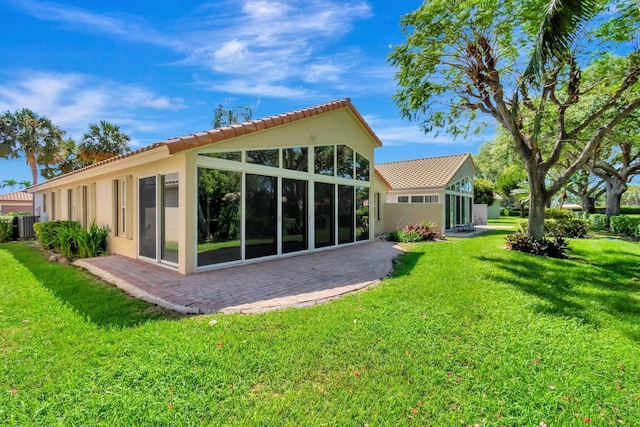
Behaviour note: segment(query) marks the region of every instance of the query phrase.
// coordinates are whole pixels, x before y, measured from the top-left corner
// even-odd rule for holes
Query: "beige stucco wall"
[[[442,203],[422,204],[407,204],[387,203],[385,206],[385,213],[383,230],[376,232],[388,233],[396,230],[410,224],[419,223],[426,221],[430,221],[437,224],[437,230],[444,235],[444,206]]]
[[[472,161],[468,158],[463,164],[458,171],[450,181],[451,184],[465,177],[466,177],[472,180],[472,182],[476,172],[475,171]]]
[[[374,145],[372,139],[359,122],[347,108],[320,115],[271,128],[264,131],[249,134],[196,149],[191,151],[199,152],[214,151],[230,151],[251,148],[271,148],[294,147],[314,145],[346,144],[368,158],[371,162],[370,167],[373,171],[373,157]]]
[[[47,211],[49,219],[74,220],[79,218],[68,218],[68,189],[74,189],[79,186],[94,184],[95,210],[88,220],[90,224],[94,219],[98,226],[107,226],[110,230],[108,245],[109,253],[136,258],[138,250],[137,237],[139,232],[138,221],[138,180],[145,177],[178,172],[180,181],[179,198],[182,202],[184,192],[185,160],[184,152],[169,156],[166,146],[151,151],[93,168],[43,184],[36,189],[35,196],[36,211],[42,212],[43,202],[43,194],[47,194]],[[117,236],[114,231],[114,217],[113,180],[126,177],[131,177],[131,192],[129,212],[130,217],[131,238]],[[177,209],[171,213],[172,239],[177,237],[180,258],[184,258],[185,248],[185,224],[185,204],[181,203]],[[55,216],[51,206],[51,193],[56,193]],[[184,268],[180,265],[179,271],[184,272]]]

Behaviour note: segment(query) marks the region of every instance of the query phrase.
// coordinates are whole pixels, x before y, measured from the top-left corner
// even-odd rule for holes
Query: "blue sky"
[[[492,139],[492,134],[454,140],[446,135],[424,135],[416,123],[402,120],[391,98],[395,91],[394,70],[386,61],[392,45],[403,42],[399,24],[401,16],[417,8],[422,1],[256,0],[209,1],[159,0],[154,2],[90,1],[47,2],[32,0],[0,0],[2,42],[0,49],[0,112],[26,107],[47,117],[78,141],[91,123],[106,120],[120,126],[132,139],[132,147],[136,148],[173,137],[209,129],[215,106],[251,106],[255,119],[349,97],[383,142],[384,147],[376,150],[376,162],[476,151],[482,142]],[[0,159],[0,182],[6,179],[26,180],[32,177],[23,159],[12,161]]]

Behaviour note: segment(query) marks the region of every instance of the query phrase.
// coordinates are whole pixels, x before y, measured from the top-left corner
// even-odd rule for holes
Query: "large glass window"
[[[248,259],[277,254],[277,177],[247,174],[246,177],[246,205],[245,228],[245,258]]]
[[[354,241],[354,187],[350,186],[338,185],[338,243],[340,244],[349,243]]]
[[[307,189],[308,185],[306,181],[290,179],[282,179],[282,216],[283,220],[282,229],[282,252],[285,253],[307,250],[308,246],[307,205]]]
[[[287,148],[283,149],[283,166],[285,169],[301,171],[308,172],[308,149],[305,147],[297,147],[295,148]]]
[[[335,244],[335,214],[334,210],[335,202],[335,184],[330,184],[316,182],[314,186],[315,224],[315,248],[330,246]]]
[[[363,156],[356,152],[356,179],[363,181],[369,181],[370,164],[368,160]]]
[[[161,230],[162,234],[161,245],[161,259],[173,263],[178,263],[178,249],[179,233],[180,227],[176,226],[179,222],[179,213],[178,209],[179,203],[179,173],[171,173],[173,174],[161,175],[161,187],[162,207]]]
[[[334,146],[320,146],[318,147],[314,147],[314,171],[316,174],[334,176]]]
[[[337,145],[337,177],[352,179],[354,176],[354,151],[349,147],[345,145]]]
[[[365,187],[355,187],[356,195],[356,208],[355,212],[356,218],[356,241],[369,240],[369,214],[370,210],[369,195],[369,189]]]
[[[156,176],[139,179],[139,255],[156,260]]]
[[[246,151],[246,159],[247,163],[251,163],[261,165],[273,167],[279,167],[279,149],[268,149],[266,150],[250,150]]]
[[[214,169],[198,168],[198,208],[197,265],[201,266],[237,260],[241,260],[241,243],[240,239],[241,221],[241,173]]]

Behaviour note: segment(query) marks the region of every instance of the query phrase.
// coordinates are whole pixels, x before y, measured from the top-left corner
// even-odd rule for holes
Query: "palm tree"
[[[7,179],[3,180],[2,188],[9,187],[10,187],[10,190],[13,191],[15,186],[18,185],[18,181],[17,181],[14,179]]]
[[[550,0],[547,7],[537,35],[533,53],[527,68],[523,76],[525,80],[534,81],[542,76],[545,63],[553,57],[566,58],[577,33],[583,24],[593,18],[599,9],[599,2],[595,0]]]
[[[227,109],[220,103],[217,108],[213,110],[214,114],[214,118],[212,121],[212,127],[215,128],[236,124],[242,121],[250,121],[252,118],[252,111],[250,107],[242,106],[238,106]]]
[[[87,164],[92,164],[131,151],[128,144],[130,140],[129,136],[121,132],[119,126],[110,123],[105,121],[100,121],[99,125],[90,123],[88,132],[84,134],[82,141],[78,147],[81,159]]]
[[[29,109],[24,108],[13,113],[7,112],[0,117],[0,158],[10,159],[24,156],[31,170],[33,183],[37,185],[38,177],[38,165],[44,165],[59,161],[64,154],[59,151],[64,132],[45,117],[41,117]]]
[[[31,181],[29,180],[22,180],[24,181],[19,181],[17,184],[21,186],[22,186],[23,189],[26,189],[32,185]]]

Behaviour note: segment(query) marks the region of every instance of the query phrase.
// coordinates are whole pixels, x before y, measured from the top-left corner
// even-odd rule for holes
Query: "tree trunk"
[[[37,162],[35,157],[27,157],[27,162],[30,167],[32,175],[32,185],[36,185],[38,182],[38,173]]]
[[[607,196],[606,211],[606,216],[616,216],[620,215],[621,198],[626,189],[625,185],[616,180],[614,183],[606,182],[606,192]]]
[[[583,212],[589,213],[590,214],[595,213],[595,202],[594,198],[590,197],[587,193],[583,193],[582,195],[581,193],[581,200]]]
[[[532,172],[528,170],[528,174],[530,190],[529,201],[528,235],[532,236],[537,241],[542,241],[544,237],[544,226],[545,210],[547,199],[544,178],[538,176],[537,169]]]

